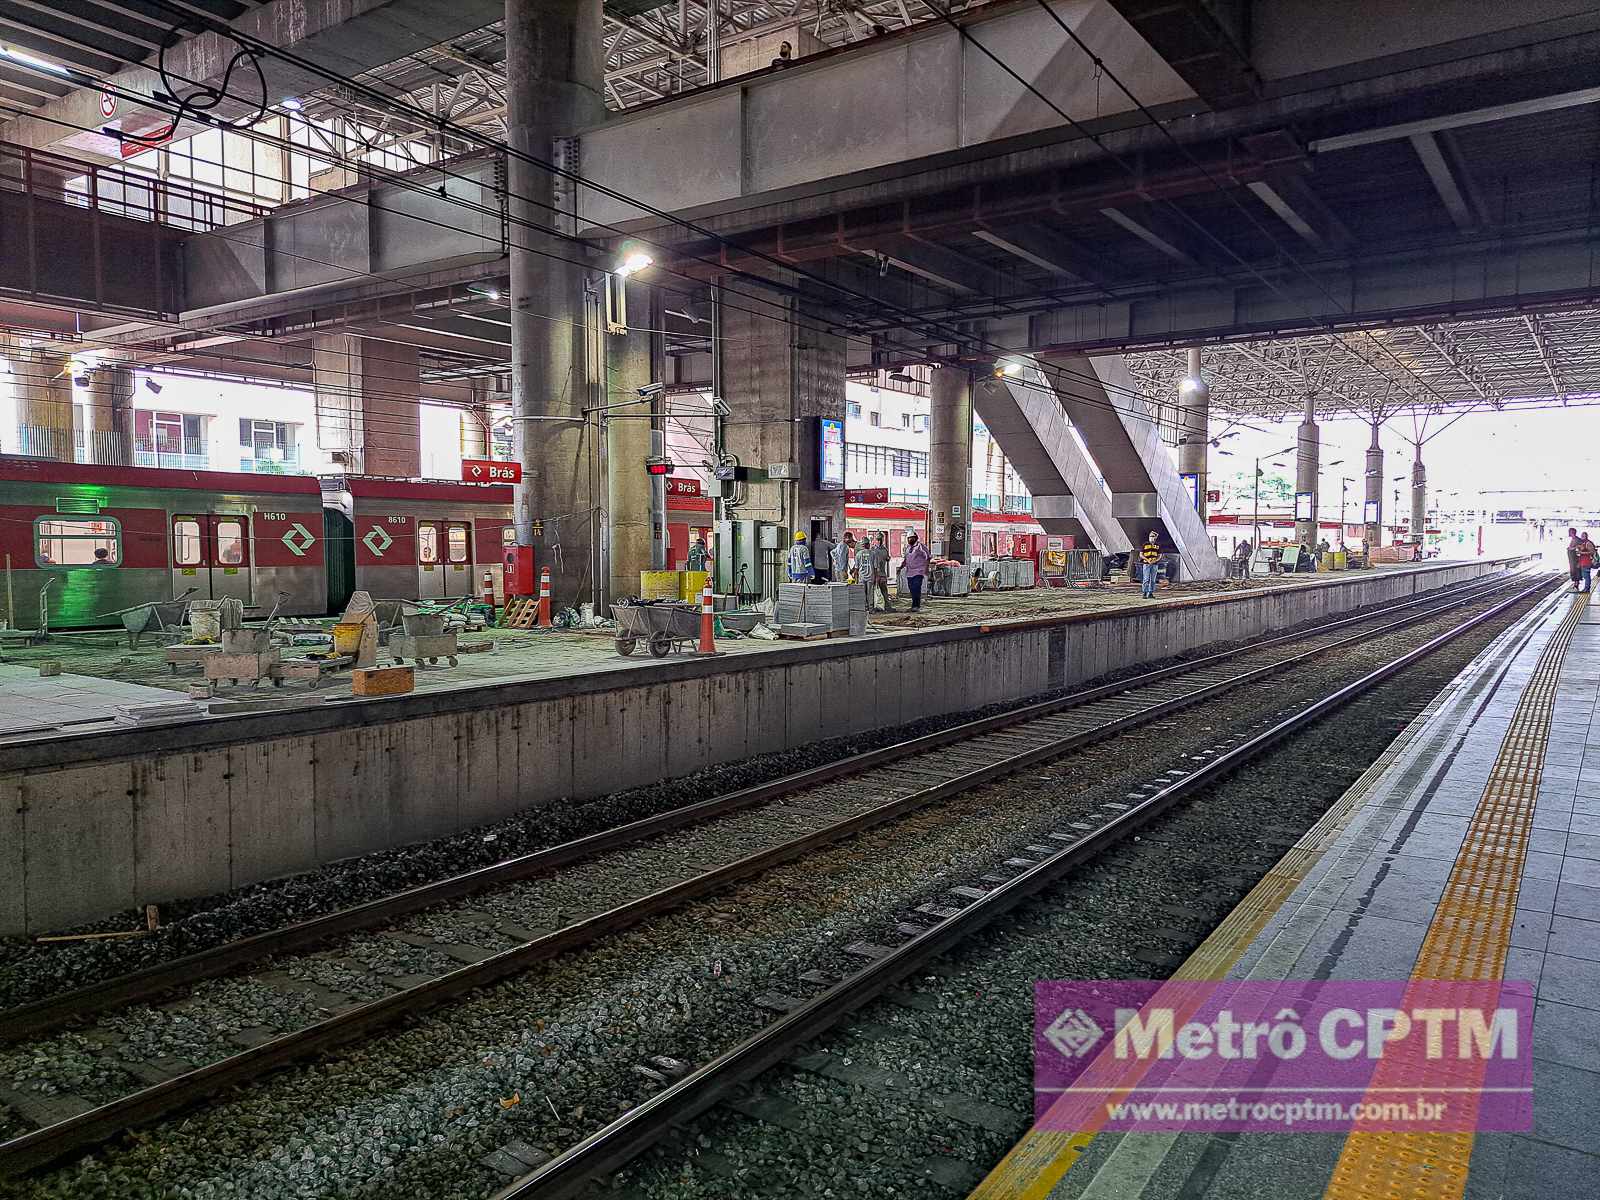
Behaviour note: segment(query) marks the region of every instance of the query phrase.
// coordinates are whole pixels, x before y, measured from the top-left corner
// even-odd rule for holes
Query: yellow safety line
[[[1174,981],[1222,980],[1321,857],[1334,844],[1353,814],[1361,807],[1380,777],[1411,743],[1448,697],[1441,691],[1410,724],[1283,857],[1172,975]],[[1031,1129],[970,1195],[970,1200],[1044,1200],[1095,1137],[1096,1131],[1035,1130]]]
[[[1562,665],[1571,636],[1588,602],[1588,592],[1574,597],[1568,613],[1546,646],[1518,704],[1414,966],[1411,981],[1502,979]],[[1464,1193],[1475,1134],[1470,1130],[1455,1132],[1352,1132],[1347,1138],[1324,1200],[1460,1200]]]

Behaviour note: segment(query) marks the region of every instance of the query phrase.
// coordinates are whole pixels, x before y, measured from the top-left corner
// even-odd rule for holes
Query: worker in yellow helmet
[[[786,561],[788,576],[791,582],[808,583],[813,579],[813,564],[811,550],[807,543],[807,535],[803,532],[797,531],[794,535],[793,544],[788,553]]]
[[[1161,551],[1159,543],[1159,531],[1151,530],[1140,552],[1142,591],[1143,598],[1155,598],[1156,585],[1158,580]]]

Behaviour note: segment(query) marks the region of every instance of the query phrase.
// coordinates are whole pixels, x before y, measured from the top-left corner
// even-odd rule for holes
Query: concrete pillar
[[[763,470],[775,464],[792,464],[797,478],[756,481],[740,485],[744,500],[729,516],[778,523],[785,531],[785,540],[797,530],[810,534],[814,519],[830,522],[833,536],[842,536],[844,524],[843,492],[818,490],[817,420],[823,416],[845,419],[845,348],[842,336],[827,332],[825,315],[802,307],[797,299],[775,297],[758,304],[746,302],[722,307],[722,391],[731,414],[724,423],[725,448],[745,467]]]
[[[566,260],[576,257],[574,245],[539,228],[571,231],[572,182],[537,164],[571,160],[557,141],[603,119],[602,0],[507,0],[505,11],[507,102],[507,160],[514,439],[524,478],[515,490],[514,520],[518,544],[533,546],[536,565],[550,567],[556,606],[575,605],[593,591],[596,535],[596,445],[582,410],[593,396],[585,368],[585,269]]]
[[[640,595],[641,573],[665,558],[665,545],[658,546],[658,529],[653,514],[652,478],[645,473],[645,460],[651,456],[658,399],[638,396],[638,389],[652,382],[654,329],[663,327],[659,319],[637,322],[647,328],[632,330],[628,335],[607,337],[610,399],[605,421],[606,549],[608,599]],[[630,281],[628,285],[629,313],[650,314],[653,289]]]
[[[1319,489],[1319,456],[1320,446],[1319,429],[1315,419],[1315,394],[1305,397],[1304,419],[1298,428],[1296,462],[1296,505],[1300,493],[1310,493],[1310,509],[1307,518],[1296,516],[1295,533],[1297,540],[1315,548],[1320,538],[1318,511]]]
[[[460,436],[461,454],[463,458],[489,458],[491,453],[492,439],[490,427],[490,394],[493,382],[491,377],[477,376],[468,380],[471,397],[469,404],[461,413]]]
[[[1365,547],[1368,553],[1380,547],[1383,521],[1382,496],[1384,477],[1384,454],[1379,441],[1381,422],[1372,421],[1372,441],[1366,452],[1365,487],[1364,498],[1368,505],[1376,503],[1376,508],[1372,510],[1376,520],[1365,520]]]
[[[315,390],[318,446],[335,453],[337,460],[352,472],[412,479],[421,474],[419,365],[417,348],[344,334],[325,334],[315,337],[312,344],[313,385]]]
[[[0,340],[0,353],[8,362],[10,368],[8,376],[15,402],[17,429],[17,445],[5,448],[12,452],[70,463],[74,458],[74,409],[71,380],[64,373],[69,358],[64,354],[23,344],[19,339]]]
[[[1411,472],[1411,533],[1420,540],[1424,536],[1426,524],[1426,502],[1427,482],[1426,469],[1422,460],[1420,443],[1415,448],[1415,456]]]
[[[933,516],[930,551],[936,557],[948,557],[961,562],[968,562],[971,524],[972,382],[970,373],[961,367],[939,366],[932,371],[929,431],[929,501]]]
[[[98,367],[91,378],[87,416],[88,421],[87,461],[102,465],[132,465],[134,461],[133,373],[128,367],[106,363]]]
[[[1201,357],[1199,347],[1188,349],[1188,366],[1186,375],[1180,386],[1178,468],[1179,475],[1193,475],[1195,479],[1195,507],[1202,521],[1206,520],[1208,508],[1206,498],[1209,447],[1209,388],[1201,375]]]

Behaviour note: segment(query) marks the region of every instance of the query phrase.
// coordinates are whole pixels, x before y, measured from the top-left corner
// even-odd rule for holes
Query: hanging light
[[[652,266],[654,261],[651,256],[641,251],[635,251],[628,254],[616,268],[614,273],[620,277],[625,278],[638,273]]]

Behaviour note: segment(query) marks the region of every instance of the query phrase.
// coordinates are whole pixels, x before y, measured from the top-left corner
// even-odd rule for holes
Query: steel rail
[[[217,1092],[347,1042],[524,971],[538,963],[585,946],[823,847],[899,818],[934,803],[1193,706],[1356,641],[1425,621],[1483,597],[1477,592],[1392,622],[1248,671],[1079,732],[1051,740],[679,882],[396,993],[357,1007],[0,1144],[0,1175],[13,1175],[37,1168],[185,1108]],[[1459,633],[1549,583],[1541,581],[1457,628]],[[1092,691],[1123,690],[1130,682]],[[985,726],[996,719],[989,718],[970,725]],[[1048,708],[1062,702],[1052,701],[1033,707]],[[1150,673],[1160,678],[1175,670]]]
[[[230,974],[270,957],[304,949],[345,934],[379,927],[387,922],[494,887],[546,874],[611,851],[636,845],[660,834],[703,823],[807,789],[1013,725],[1020,724],[1181,675],[1192,674],[1246,654],[1315,637],[1418,607],[1453,608],[1504,585],[1511,572],[1500,572],[1481,580],[1482,586],[1442,597],[1434,593],[1309,629],[1270,638],[954,726],[605,830],[306,920],[196,952],[0,1012],[0,1044],[41,1036],[64,1026],[131,1004],[157,999],[207,979]]]
[[[729,1094],[791,1056],[794,1050],[836,1026],[841,1020],[1063,876],[1098,857],[1182,799],[1211,784],[1413,664],[1552,583],[1547,580],[1526,589],[1316,701],[1263,732],[1216,757],[1004,883],[957,914],[942,921],[826,991],[794,1009],[711,1062],[694,1071],[523,1178],[494,1194],[491,1200],[560,1200],[617,1170]]]

